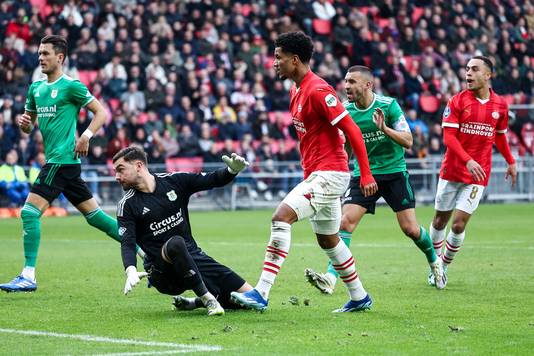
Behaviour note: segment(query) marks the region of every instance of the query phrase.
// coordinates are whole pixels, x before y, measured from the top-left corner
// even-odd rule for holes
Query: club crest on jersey
[[[300,103],[297,108],[298,112],[300,113],[302,110],[302,106]]]
[[[177,198],[177,196],[174,190],[172,190],[166,193],[169,200],[171,201],[175,201]]]
[[[450,111],[450,107],[451,106],[447,105],[444,111],[443,116],[445,118],[446,118],[450,115],[451,109]]]
[[[325,98],[326,105],[329,107],[335,107],[337,105],[337,101],[336,97],[332,94],[328,94]]]
[[[497,111],[493,111],[491,115],[493,119],[497,119],[495,120],[499,119],[500,115]]]
[[[58,90],[57,89],[53,89],[51,93],[51,98],[56,98],[58,93]]]

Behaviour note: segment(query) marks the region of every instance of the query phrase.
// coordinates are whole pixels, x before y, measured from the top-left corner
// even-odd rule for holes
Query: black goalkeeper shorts
[[[234,309],[239,307],[230,301],[230,293],[239,289],[245,282],[243,278],[226,266],[219,263],[202,251],[191,255],[209,292],[215,296],[223,308]],[[145,269],[149,272],[149,282],[161,293],[171,295],[179,295],[188,290],[184,283],[184,279],[182,275],[177,274],[172,265],[163,261],[162,259],[158,259],[155,263],[149,265],[145,265]]]

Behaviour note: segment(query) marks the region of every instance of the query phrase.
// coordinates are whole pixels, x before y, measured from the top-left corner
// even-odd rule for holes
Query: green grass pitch
[[[262,314],[250,311],[229,312],[223,317],[207,317],[204,310],[178,312],[171,310],[171,298],[146,287],[144,280],[127,298],[122,293],[125,281],[118,244],[87,225],[81,217],[43,219],[41,244],[37,275],[39,289],[36,293],[0,294],[0,354],[19,355],[162,355],[184,352],[207,354],[219,349],[218,355],[250,354],[409,355],[443,355],[458,354],[479,355],[532,354],[534,346],[534,205],[482,205],[473,217],[467,230],[464,247],[449,270],[449,283],[446,290],[439,291],[426,284],[428,268],[424,257],[398,227],[394,215],[388,208],[378,208],[376,216],[366,216],[354,235],[351,249],[356,258],[358,272],[375,303],[372,311],[339,315],[330,312],[347,301],[347,294],[340,283],[333,296],[323,296],[304,280],[304,268],[325,269],[326,257],[317,245],[307,220],[293,225],[292,247],[271,294],[269,310]],[[258,278],[269,233],[271,210],[225,212],[193,212],[191,216],[194,235],[202,248],[212,256],[231,267],[254,285]],[[6,282],[19,273],[23,262],[20,220],[0,220],[0,282]],[[419,222],[428,227],[433,211],[428,206],[417,209]],[[298,298],[299,306],[288,301],[291,296]]]

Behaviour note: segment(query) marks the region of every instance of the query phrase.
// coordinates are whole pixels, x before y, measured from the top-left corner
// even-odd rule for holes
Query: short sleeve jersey
[[[388,174],[406,171],[406,164],[404,156],[404,148],[386,135],[376,125],[373,120],[373,114],[376,108],[380,108],[383,112],[385,116],[385,124],[392,129],[398,121],[405,120],[404,115],[397,101],[393,98],[379,95],[375,93],[373,101],[366,109],[360,109],[352,102],[345,102],[344,104],[347,110],[354,121],[360,128],[365,143],[372,174]],[[357,160],[354,161],[354,177],[360,176],[360,170]]]
[[[73,79],[66,75],[63,75],[54,82],[50,83],[45,80],[41,80],[33,82],[28,91],[25,106],[25,110],[32,113],[36,113],[40,131],[43,137],[46,159],[48,163],[65,164],[73,164],[80,163],[79,159],[74,157],[76,126],[80,109],[90,103],[94,98],[86,86],[78,80]]]
[[[464,162],[449,150],[446,151],[444,160],[441,168],[440,177],[449,181],[471,184],[479,184],[487,186],[491,170],[492,156],[492,148],[496,134],[503,134],[507,132],[508,118],[508,106],[505,100],[490,89],[490,97],[488,101],[482,103],[471,91],[465,90],[452,97],[444,111],[442,125],[445,128],[449,127],[458,129],[456,135],[463,149],[475,160],[479,163],[486,173],[486,179],[482,182],[476,182],[468,171]]]
[[[342,133],[335,125],[348,114],[332,87],[321,78],[309,70],[303,79],[299,88],[293,86],[290,91],[290,112],[300,143],[301,160],[305,178],[315,171],[335,171],[348,172],[347,155],[343,147],[345,139]]]

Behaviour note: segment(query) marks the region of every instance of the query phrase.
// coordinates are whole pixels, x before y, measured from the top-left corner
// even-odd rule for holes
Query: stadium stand
[[[110,117],[96,144],[107,150],[111,141],[121,145],[134,142],[146,147],[152,162],[176,162],[183,145],[181,132],[184,125],[190,126],[192,134],[199,140],[201,124],[210,126],[210,138],[223,151],[225,139],[231,139],[233,146],[241,146],[241,135],[251,130],[258,159],[262,158],[260,142],[270,142],[272,152],[277,152],[281,141],[294,148],[295,136],[291,129],[291,118],[286,112],[277,120],[278,111],[287,107],[289,83],[280,86],[272,67],[273,40],[280,32],[302,29],[314,38],[316,50],[312,67],[342,94],[344,73],[349,65],[362,64],[370,66],[378,77],[375,87],[377,92],[397,97],[405,111],[412,109],[429,125],[439,121],[447,99],[463,87],[463,69],[469,56],[487,54],[495,63],[494,89],[512,104],[532,104],[534,75],[534,9],[531,1],[491,0],[446,2],[413,0],[387,2],[359,0],[319,1],[211,1],[116,0],[108,1],[86,0],[33,0],[19,1],[5,0],[0,4],[0,165],[4,163],[6,153],[14,147],[18,152],[20,166],[29,166],[42,149],[42,139],[36,129],[30,136],[21,133],[14,124],[17,116],[23,113],[25,94],[29,84],[40,76],[37,51],[40,38],[51,33],[65,35],[69,41],[69,59],[65,65],[65,73],[84,82],[107,108]],[[517,120],[511,126],[522,148],[518,152],[532,154],[531,129],[526,125],[534,123],[534,109],[519,111]],[[142,97],[146,103],[145,108],[131,103],[127,94],[131,83],[136,83],[136,98]],[[210,157],[221,153],[198,149],[199,156],[190,159],[209,161]],[[222,97],[227,99],[230,116],[217,114]],[[427,152],[431,137],[426,135],[418,149]],[[87,127],[89,118],[83,118],[79,126],[79,133]],[[237,91],[241,100],[231,102],[231,96]],[[271,125],[260,123],[265,112]],[[241,112],[246,112],[244,121],[235,121]],[[120,131],[126,134],[117,142],[117,136]],[[411,153],[416,158],[423,154]]]

